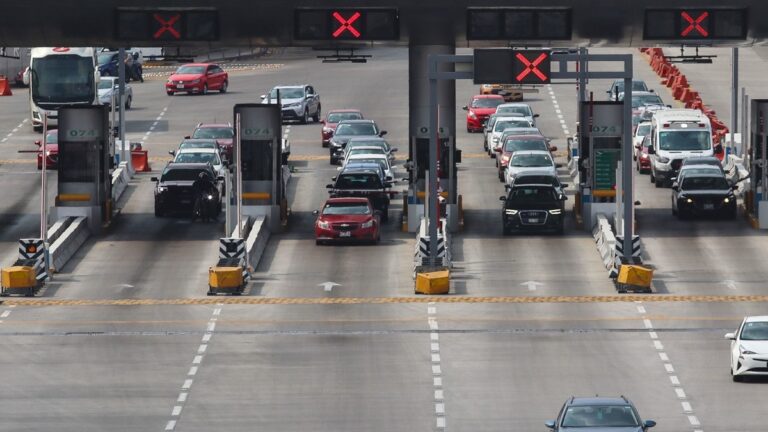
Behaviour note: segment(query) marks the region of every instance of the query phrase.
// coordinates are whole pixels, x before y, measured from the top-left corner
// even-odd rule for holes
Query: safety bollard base
[[[420,294],[432,295],[436,294],[448,294],[450,290],[450,270],[446,267],[422,267],[416,269],[415,293]]]
[[[626,264],[622,264],[619,269],[619,272],[615,282],[617,290],[621,293],[632,292],[637,292],[650,293],[654,270],[646,266]]]

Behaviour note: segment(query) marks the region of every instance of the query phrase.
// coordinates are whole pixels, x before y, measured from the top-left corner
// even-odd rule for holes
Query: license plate
[[[534,219],[528,219],[528,223],[539,223],[540,221],[540,219],[536,218],[532,218]]]
[[[175,87],[178,89],[183,89],[184,87],[184,85],[183,84],[179,84]]]
[[[704,204],[703,207],[706,210],[713,210],[714,208],[714,204]]]
[[[351,232],[345,232],[343,231],[339,233],[339,237],[351,237]]]

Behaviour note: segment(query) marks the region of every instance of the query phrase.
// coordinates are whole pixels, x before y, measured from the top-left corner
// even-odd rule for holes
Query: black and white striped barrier
[[[250,277],[250,273],[248,270],[246,263],[246,241],[242,238],[220,238],[219,251],[219,261],[221,264],[222,260],[231,261],[236,261],[242,269],[243,281],[247,281]]]
[[[430,265],[429,256],[430,239],[428,234],[426,218],[422,218],[417,238],[414,255],[414,279],[416,272],[416,268]],[[438,230],[437,249],[438,247],[438,257],[442,266],[450,268],[452,264],[450,234],[446,228],[447,222],[446,218],[441,218],[441,226]]]
[[[43,239],[33,238],[29,238],[25,239],[20,239],[18,248],[19,256],[19,260],[17,263],[29,266],[35,268],[36,279],[39,283],[43,283],[49,279],[49,275],[46,263],[47,257],[46,245]]]
[[[615,250],[615,254],[617,258],[621,259],[630,257],[635,259],[639,259],[642,254],[642,247],[640,237],[639,235],[634,235],[632,239],[632,250],[630,254],[625,254],[624,251],[623,236],[616,236]]]

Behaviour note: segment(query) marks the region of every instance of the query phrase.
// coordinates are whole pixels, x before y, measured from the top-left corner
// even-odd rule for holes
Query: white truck
[[[96,53],[95,48],[55,47],[38,47],[31,50],[30,65],[23,75],[23,83],[29,86],[31,119],[33,128],[37,131],[42,130],[44,114],[47,114],[49,127],[57,124],[57,111],[60,107],[99,104],[98,83],[101,78],[97,68]]]
[[[690,157],[711,156],[722,153],[722,148],[715,149],[713,145],[711,124],[709,118],[698,109],[670,109],[656,112],[653,117],[650,135],[651,143],[648,151],[651,161],[650,181],[658,187],[670,186],[677,175],[683,160]]]

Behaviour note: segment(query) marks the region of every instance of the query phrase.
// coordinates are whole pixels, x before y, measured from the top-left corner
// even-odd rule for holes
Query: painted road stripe
[[[176,421],[174,420],[170,420],[167,424],[165,428],[165,431],[172,431],[174,430],[176,425]]]
[[[11,311],[10,310],[6,310],[1,313],[3,314],[0,314],[0,318],[6,318],[10,315]]]
[[[184,392],[183,392],[181,393],[180,393],[178,398],[177,401],[182,403],[186,401],[187,399],[188,393]]]
[[[676,388],[674,389],[676,393],[676,394],[679,399],[686,399],[687,396],[686,395],[685,391],[681,388]]]

